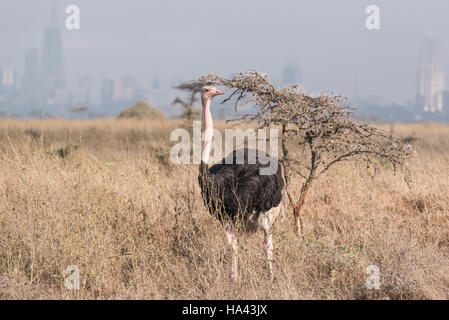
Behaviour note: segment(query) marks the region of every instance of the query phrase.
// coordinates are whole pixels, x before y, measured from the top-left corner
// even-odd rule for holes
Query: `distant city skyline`
[[[381,30],[368,32],[364,27],[366,1],[349,1],[343,5],[327,2],[322,7],[308,2],[281,1],[278,5],[265,1],[237,4],[232,1],[215,12],[205,0],[188,6],[184,4],[174,5],[136,1],[129,4],[114,4],[104,1],[58,1],[55,9],[51,9],[51,1],[27,4],[5,0],[0,5],[0,12],[6,13],[1,22],[10,32],[0,31],[1,42],[9,44],[0,54],[1,80],[5,88],[12,80],[21,92],[21,99],[28,100],[48,98],[67,100],[69,104],[89,104],[95,107],[111,102],[144,98],[157,107],[168,107],[172,99],[179,94],[173,87],[180,82],[198,77],[205,73],[214,72],[225,76],[252,68],[267,73],[275,84],[286,85],[298,82],[309,92],[315,93],[323,91],[346,95],[353,101],[381,101],[385,105],[396,103],[411,109],[421,104],[420,99],[436,99],[437,103],[426,102],[429,110],[441,110],[447,95],[444,79],[448,69],[448,60],[445,52],[446,38],[441,36],[449,25],[442,14],[449,6],[446,2],[438,1],[425,5],[417,1],[399,1],[395,4],[382,0],[378,1],[381,14]],[[425,33],[433,29],[441,53],[438,67],[425,68],[419,53]],[[64,9],[67,4],[80,5],[82,25],[79,31],[68,31],[63,27]],[[207,29],[200,24],[198,8],[208,13]],[[53,91],[34,86],[38,81],[40,86],[51,87]],[[170,17],[170,11],[175,16],[164,20],[161,16]],[[416,19],[415,12],[421,12],[420,19]],[[273,38],[272,30],[280,32]],[[427,90],[441,93],[423,93]],[[263,17],[271,19],[264,22]]]
[[[61,33],[62,26],[55,19],[57,8],[56,0],[51,0],[51,18],[43,33],[43,41],[41,47],[26,48],[24,55],[23,74],[19,74],[16,69],[0,69],[0,106],[5,105],[6,110],[14,115],[46,114],[54,116],[69,116],[69,111],[76,110],[79,116],[79,111],[87,111],[92,115],[113,115],[139,99],[146,99],[146,92],[138,87],[136,78],[132,76],[117,75],[110,79],[104,77],[101,88],[93,86],[93,81],[90,75],[81,76],[75,88],[66,88],[65,80],[66,76],[64,65],[64,42]],[[99,100],[92,99],[96,89],[102,91],[97,93]]]

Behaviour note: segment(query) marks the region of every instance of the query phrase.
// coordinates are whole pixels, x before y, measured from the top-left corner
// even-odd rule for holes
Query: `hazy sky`
[[[438,40],[443,68],[448,75],[449,60],[447,56],[449,28],[449,0],[373,0],[369,1],[359,0],[281,0],[173,1],[137,0],[57,0],[57,19],[62,27],[65,19],[65,7],[70,4],[79,5],[81,12],[81,31],[63,30],[64,58],[68,81],[72,86],[78,77],[88,75],[99,81],[104,77],[125,74],[136,76],[141,87],[149,89],[155,75],[165,87],[177,79],[189,80],[211,72],[227,75],[251,68],[268,73],[271,77],[279,77],[283,65],[293,62],[303,69],[303,83],[309,92],[325,91],[353,95],[357,75],[359,97],[382,96],[385,103],[394,102],[402,103],[414,100],[419,48],[425,34],[431,29]],[[24,49],[31,47],[42,47],[43,33],[50,20],[50,0],[0,0],[0,67],[13,67],[23,71]],[[374,3],[380,7],[380,30],[370,31],[365,28],[365,7]]]

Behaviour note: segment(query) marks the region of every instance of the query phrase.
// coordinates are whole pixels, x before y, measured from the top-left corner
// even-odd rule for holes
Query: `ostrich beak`
[[[216,95],[223,95],[224,93],[224,92],[217,90],[215,94]]]

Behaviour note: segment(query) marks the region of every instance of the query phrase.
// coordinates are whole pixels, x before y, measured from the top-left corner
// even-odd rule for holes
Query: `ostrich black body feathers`
[[[248,154],[253,151],[256,156],[256,150],[249,150],[245,148],[236,150],[227,157],[232,157],[232,164],[225,164],[225,159],[210,168],[204,163],[200,164],[199,181],[203,198],[211,214],[215,216],[223,222],[228,221],[244,227],[247,232],[254,232],[257,228],[257,222],[259,215],[275,207],[279,206],[282,200],[282,191],[284,184],[279,164],[275,173],[271,175],[260,175],[260,168],[269,167],[272,162],[278,159],[270,158],[265,154],[265,159],[269,159],[268,164],[261,164],[259,159],[261,152],[259,149],[255,164],[248,163]],[[241,159],[242,155],[244,164],[238,164],[236,159]]]

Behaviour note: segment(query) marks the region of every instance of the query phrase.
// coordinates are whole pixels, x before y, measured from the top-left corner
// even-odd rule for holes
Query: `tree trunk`
[[[299,200],[295,206],[293,198],[288,189],[290,182],[290,166],[285,164],[288,163],[289,158],[289,154],[287,146],[287,140],[288,136],[287,131],[287,125],[283,123],[282,128],[282,137],[281,144],[283,152],[283,160],[281,163],[283,168],[286,187],[286,192],[288,196],[289,201],[292,208],[295,221],[295,230],[296,234],[302,238],[304,238],[303,229],[303,225],[301,217],[301,209],[304,203],[310,185],[315,177],[316,165],[316,153],[313,151],[311,141],[309,143],[311,150],[311,168],[310,173],[308,177],[302,187]]]
[[[295,228],[295,233],[296,231],[297,235],[302,237],[303,239],[303,225],[301,217],[301,209],[304,203],[307,194],[308,188],[308,183],[306,182],[301,189],[300,198],[298,202],[294,208]]]

